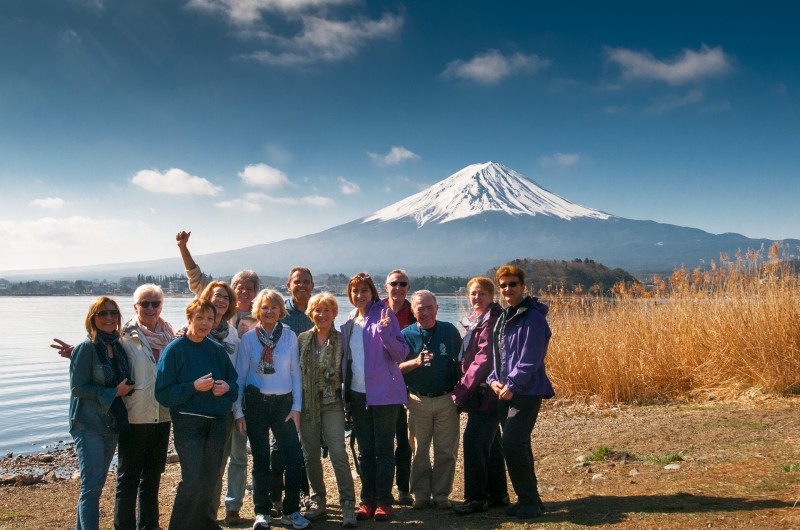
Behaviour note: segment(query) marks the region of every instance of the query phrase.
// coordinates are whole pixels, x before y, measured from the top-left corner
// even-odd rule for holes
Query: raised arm
[[[198,296],[209,282],[207,276],[203,274],[196,262],[194,260],[188,248],[188,242],[191,232],[181,230],[176,235],[176,243],[179,249],[184,266],[188,279],[189,287],[192,293]]]

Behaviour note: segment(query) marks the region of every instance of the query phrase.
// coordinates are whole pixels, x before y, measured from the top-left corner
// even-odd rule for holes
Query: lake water
[[[69,377],[69,361],[60,357],[50,345],[54,336],[75,345],[85,339],[84,320],[89,306],[96,297],[0,297],[0,320],[6,335],[0,343],[0,439],[0,458],[10,451],[16,454],[36,453],[62,442],[72,441],[68,431]],[[455,323],[466,314],[467,304],[465,297],[439,297],[439,319]],[[185,322],[185,308],[191,298],[166,298],[161,316],[178,328]],[[115,297],[122,311],[123,322],[134,316],[133,299],[129,297]],[[343,323],[352,307],[345,297],[337,297],[340,307],[337,327]]]

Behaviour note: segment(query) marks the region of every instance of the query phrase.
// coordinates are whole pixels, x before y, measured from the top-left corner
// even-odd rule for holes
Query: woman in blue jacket
[[[526,295],[524,271],[515,265],[505,265],[496,270],[496,279],[502,295],[508,306],[499,317],[494,332],[494,371],[487,377],[487,382],[498,397],[500,417],[503,428],[502,444],[509,476],[517,496],[517,504],[507,507],[506,512],[522,519],[537,517],[544,510],[538,494],[531,443],[531,435],[543,399],[551,398],[555,393],[546,374],[544,362],[551,333],[546,318],[547,306],[538,302],[536,298]]]
[[[72,353],[70,364],[70,392],[69,425],[78,458],[81,484],[76,517],[76,530],[94,530],[99,528],[99,499],[118,440],[119,434],[129,427],[127,413],[122,397],[133,391],[127,357],[120,344],[121,314],[117,303],[111,298],[100,296],[90,307],[85,320],[85,328],[89,335],[86,341],[78,345]]]
[[[400,406],[408,402],[404,380],[398,365],[408,354],[409,348],[401,333],[394,313],[381,301],[373,281],[367,273],[359,273],[352,277],[348,285],[348,298],[355,308],[341,329],[343,347],[342,372],[345,376],[343,398],[352,417],[357,444],[362,486],[360,505],[356,512],[357,518],[363,520],[374,518],[380,521],[391,520],[392,485],[395,467],[394,454],[394,442],[396,419]]]

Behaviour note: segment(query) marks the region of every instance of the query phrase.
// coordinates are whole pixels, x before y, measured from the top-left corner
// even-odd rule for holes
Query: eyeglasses
[[[502,289],[510,288],[511,289],[516,288],[519,284],[519,282],[509,282],[507,283],[500,283],[499,286]]]
[[[212,295],[212,299],[225,300],[227,301],[230,300],[230,297],[224,294],[222,294],[216,293]]]
[[[371,279],[371,276],[367,273],[359,273],[350,278],[350,281],[357,280],[364,280]]]
[[[398,286],[403,287],[407,287],[409,282],[405,281],[393,281],[387,283],[392,287],[396,287]]]
[[[146,309],[151,307],[155,309],[156,308],[157,308],[161,305],[161,301],[160,300],[152,301],[145,300],[143,301],[137,302],[139,306]]]
[[[95,316],[98,316],[102,318],[115,317],[119,316],[120,314],[121,313],[117,310],[103,310],[95,313]]]

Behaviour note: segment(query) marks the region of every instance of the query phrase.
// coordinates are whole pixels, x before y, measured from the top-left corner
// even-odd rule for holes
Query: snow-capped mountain
[[[737,250],[757,249],[772,242],[765,239],[752,239],[733,233],[715,235],[698,229],[648,221],[626,219],[573,203],[546,190],[501,164],[489,162],[468,166],[425,190],[360,219],[303,237],[195,257],[203,270],[217,277],[229,276],[242,269],[252,269],[262,274],[284,276],[296,265],[308,266],[315,273],[353,273],[365,270],[376,275],[404,267],[412,276],[426,274],[449,275],[477,275],[516,258],[571,260],[577,258],[588,258],[638,274],[649,272],[667,273],[683,265],[692,268],[719,258],[721,252],[734,256]],[[6,278],[44,279],[111,278],[140,274],[171,274],[183,270],[178,257],[165,260],[46,271],[23,275],[7,274]],[[786,240],[792,249],[800,246],[800,240]]]
[[[553,216],[568,220],[583,217],[608,220],[609,214],[573,203],[540,187],[516,172],[499,163],[487,162],[467,166],[449,177],[412,196],[386,207],[363,219],[364,223],[372,221],[389,221],[412,218],[419,228],[428,223],[444,223],[490,212],[499,212],[511,215],[542,215]]]

